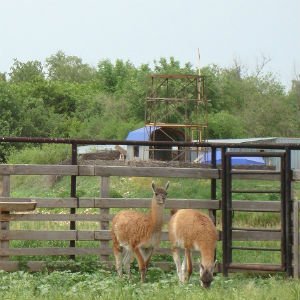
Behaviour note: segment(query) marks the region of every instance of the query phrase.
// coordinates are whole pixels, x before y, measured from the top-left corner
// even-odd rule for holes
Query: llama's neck
[[[157,204],[155,199],[152,199],[152,202],[149,215],[151,220],[151,224],[153,229],[153,231],[161,231],[163,224],[164,209],[164,205],[159,205]]]
[[[211,241],[209,244],[209,242],[205,245],[200,245],[203,246],[198,248],[200,248],[201,256],[201,263],[205,268],[209,268],[213,267],[214,263],[215,247],[215,242]]]

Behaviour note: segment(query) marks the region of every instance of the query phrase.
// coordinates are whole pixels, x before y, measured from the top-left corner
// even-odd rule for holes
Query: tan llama
[[[145,277],[150,260],[154,251],[159,245],[163,222],[164,209],[169,182],[166,185],[165,189],[161,188],[156,188],[154,182],[152,182],[153,196],[149,214],[144,214],[138,211],[130,210],[121,211],[113,218],[112,225],[112,233],[113,249],[116,262],[116,267],[119,277],[122,277],[122,255],[123,257],[123,263],[129,279],[130,277],[130,264],[132,261],[134,254],[137,259],[141,276],[141,281],[145,283]]]
[[[202,287],[209,287],[213,278],[213,273],[215,266],[214,258],[217,239],[217,231],[215,226],[209,216],[203,213],[193,209],[182,209],[180,210],[171,210],[173,215],[169,223],[169,234],[173,258],[176,265],[177,272],[180,282],[184,282],[187,275],[187,280],[189,280],[192,270],[192,261],[191,250],[198,250],[201,254],[200,278]],[[185,249],[185,256],[181,267],[180,252],[181,248]]]

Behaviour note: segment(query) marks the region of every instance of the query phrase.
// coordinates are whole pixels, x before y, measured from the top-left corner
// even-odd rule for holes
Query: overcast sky
[[[0,0],[0,72],[8,72],[14,58],[24,62],[31,60],[39,60],[44,62],[46,58],[60,50],[64,51],[67,55],[75,55],[81,57],[83,61],[95,66],[101,59],[108,58],[113,61],[118,58],[131,61],[137,66],[143,63],[152,63],[154,59],[173,56],[182,63],[189,61],[197,67],[197,49],[200,48],[201,58],[201,65],[216,64],[222,67],[227,67],[233,64],[234,59],[249,67],[249,72],[254,71],[257,63],[263,55],[272,59],[265,69],[275,73],[283,84],[288,85],[300,70],[300,0],[147,0]]]

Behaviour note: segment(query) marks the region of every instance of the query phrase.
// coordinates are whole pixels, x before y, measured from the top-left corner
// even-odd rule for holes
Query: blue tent
[[[231,160],[232,165],[265,165],[265,163],[262,157],[245,157],[241,156],[243,157],[232,157]],[[200,160],[200,162],[207,163],[211,163],[211,152],[207,152]],[[216,152],[216,162],[217,164],[221,164],[222,159],[221,158],[221,151],[219,150],[217,151]]]
[[[129,133],[126,139],[126,140],[133,141],[148,141],[150,140],[150,136],[152,132],[156,130],[162,128],[160,127],[156,127],[146,126],[148,127],[143,127],[130,132]]]

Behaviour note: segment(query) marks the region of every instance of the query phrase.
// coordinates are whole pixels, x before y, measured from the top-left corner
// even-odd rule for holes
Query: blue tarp
[[[259,157],[232,157],[231,160],[232,165],[242,164],[245,165],[264,165],[265,163],[263,159],[264,158],[257,156]],[[212,163],[211,162],[211,152],[207,152],[209,153],[205,153],[205,159],[203,156],[200,160],[200,162]],[[217,164],[221,164],[221,151],[216,151],[216,162]]]
[[[126,139],[126,140],[133,141],[149,141],[151,133],[156,130],[162,127],[154,127],[148,126],[150,127],[143,127],[130,132],[129,133]]]

